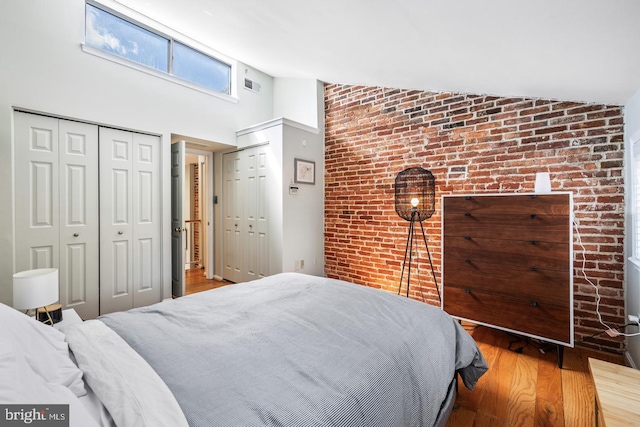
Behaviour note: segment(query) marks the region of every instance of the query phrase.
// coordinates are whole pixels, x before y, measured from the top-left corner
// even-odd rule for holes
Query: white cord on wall
[[[588,277],[585,270],[586,264],[586,254],[585,256],[586,249],[583,244],[581,238],[577,223],[574,218],[573,222],[576,233],[578,243],[582,249],[582,264],[581,271],[584,278],[595,290],[596,296],[596,313],[598,317],[599,323],[605,327],[607,334],[613,337],[618,336],[632,337],[636,336],[640,336],[640,332],[636,333],[629,334],[621,332],[616,329],[612,328],[603,321],[599,309],[601,297],[598,288]]]

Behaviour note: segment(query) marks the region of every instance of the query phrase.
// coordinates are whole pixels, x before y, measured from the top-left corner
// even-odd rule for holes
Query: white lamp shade
[[[36,269],[19,272],[13,275],[13,298],[14,308],[19,309],[30,309],[42,307],[57,302],[59,298],[58,275],[58,269],[54,268],[45,268],[41,269]]]

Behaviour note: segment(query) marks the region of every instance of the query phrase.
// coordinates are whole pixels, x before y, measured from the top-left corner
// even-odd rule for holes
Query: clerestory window
[[[137,63],[188,82],[230,96],[231,90],[232,66],[224,61],[206,54],[172,38],[127,18],[122,17],[95,5],[87,3],[86,10],[85,43],[90,46]]]

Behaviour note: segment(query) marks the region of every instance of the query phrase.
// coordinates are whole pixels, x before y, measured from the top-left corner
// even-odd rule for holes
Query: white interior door
[[[246,150],[246,161],[244,165],[243,177],[245,184],[244,214],[245,222],[245,227],[244,251],[245,257],[244,280],[248,281],[268,276],[269,266],[268,235],[268,214],[267,205],[268,201],[267,188],[268,174],[267,155],[268,145],[263,145]]]
[[[265,145],[256,148],[256,205],[255,211],[256,245],[256,278],[262,278],[270,275],[269,268],[270,263],[269,256],[269,235],[268,231],[269,225],[268,211],[269,193],[268,195],[269,181],[268,154],[269,146]]]
[[[35,268],[59,268],[60,302],[64,308],[74,308],[83,319],[93,318],[98,315],[99,302],[98,201],[98,126],[25,113],[15,112],[15,138],[16,240],[16,270],[20,271]]]
[[[96,318],[99,314],[99,247],[98,152],[98,127],[94,125],[64,120],[59,121],[60,212],[60,267],[59,271],[60,301],[65,308],[74,308],[83,319]]]
[[[184,296],[185,292],[184,247],[183,240],[184,236],[183,199],[184,175],[185,151],[185,141],[178,141],[171,145],[171,207],[172,272],[172,294],[176,297]]]
[[[244,230],[243,242],[245,262],[243,273],[243,281],[250,281],[256,279],[258,275],[257,270],[257,223],[256,219],[257,215],[257,191],[258,187],[257,176],[257,148],[244,150],[245,160],[243,165],[242,178],[245,184],[244,186],[243,213],[245,229]]]
[[[137,133],[132,134],[132,173],[133,183],[132,220],[133,228],[132,233],[133,255],[133,307],[148,306],[161,300],[161,214],[162,210],[160,194],[160,139],[156,136]]]
[[[25,113],[15,112],[14,144],[15,220],[15,252],[16,272],[37,268],[59,268],[59,250],[60,238],[59,215],[59,134],[58,119]]]
[[[133,245],[133,183],[131,170],[133,149],[133,134],[129,132],[107,128],[100,128],[100,265],[100,313],[104,314],[133,308],[133,267],[132,263]]]
[[[243,246],[242,242],[243,232],[243,218],[242,214],[243,194],[244,189],[242,183],[241,157],[240,152],[227,153],[223,155],[223,268],[223,278],[235,282],[241,282],[243,279]]]
[[[100,314],[147,305],[160,301],[161,297],[161,240],[160,157],[160,137],[106,128],[100,128],[100,295]]]

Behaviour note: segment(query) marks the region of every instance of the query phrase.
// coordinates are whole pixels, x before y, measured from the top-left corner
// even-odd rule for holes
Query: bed
[[[0,403],[70,403],[71,425],[165,426],[372,426],[444,426],[454,405],[458,375],[470,390],[488,367],[473,339],[452,317],[434,307],[380,290],[340,281],[295,273],[283,273],[254,281],[228,286],[125,312],[113,313],[66,328],[61,333],[5,306],[0,307],[0,321],[21,325],[0,334]],[[50,379],[52,362],[33,360],[45,350],[38,349],[37,338],[55,347],[63,374]],[[21,376],[30,376],[29,388],[41,391],[36,401],[28,390],[5,390],[20,387]],[[37,385],[38,375],[51,391],[48,395]]]

